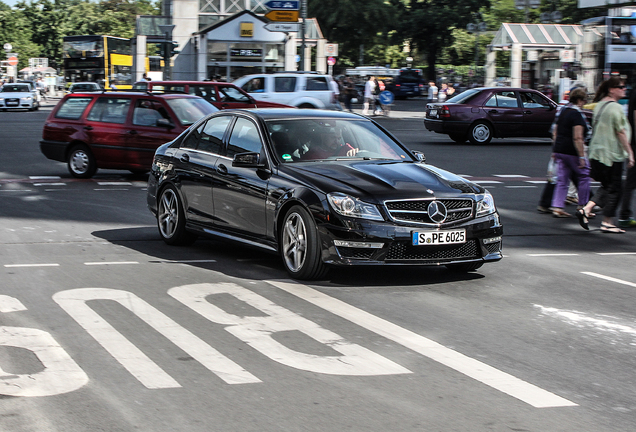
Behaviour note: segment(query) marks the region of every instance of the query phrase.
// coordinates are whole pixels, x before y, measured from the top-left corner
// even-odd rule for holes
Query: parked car
[[[30,111],[34,111],[38,110],[40,105],[38,99],[27,83],[6,83],[0,91],[0,111],[6,111],[10,109],[26,109]]]
[[[243,90],[231,83],[207,81],[145,81],[136,82],[133,86],[134,90],[181,92],[202,97],[219,109],[262,108],[286,108],[291,106],[272,102],[258,101],[253,98]]]
[[[155,150],[160,145],[173,139],[205,115],[219,110],[200,97],[181,94],[148,94],[136,92],[112,92],[92,93],[70,93],[64,96],[49,115],[44,125],[40,149],[47,158],[58,161],[67,162],[70,173],[76,178],[91,178],[98,168],[125,169],[134,172],[149,172]]]
[[[557,104],[538,91],[532,89],[501,87],[469,89],[443,102],[427,104],[426,113],[424,121],[426,129],[439,133],[448,134],[451,139],[459,143],[464,142],[468,139],[472,144],[488,144],[493,137],[499,138],[518,137],[550,137],[550,127],[554,119],[557,109]]]
[[[301,108],[335,109],[336,98],[330,84],[333,78],[329,75],[306,72],[282,72],[278,73],[246,75],[232,82],[234,84],[249,93],[254,99],[280,103]]]
[[[105,90],[97,83],[93,82],[76,82],[69,85],[68,93],[83,92],[96,92]]]
[[[338,111],[279,109],[221,111],[205,117],[175,139],[157,149],[148,181],[147,206],[156,217],[160,236],[168,245],[189,244],[199,235],[233,240],[279,254],[289,275],[299,279],[323,278],[329,266],[404,265],[444,265],[454,271],[472,271],[486,263],[500,260],[503,229],[492,196],[480,185],[425,163],[422,155],[410,151],[375,121],[361,116]]]

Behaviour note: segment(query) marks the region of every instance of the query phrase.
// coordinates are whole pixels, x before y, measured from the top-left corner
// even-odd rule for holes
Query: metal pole
[[[300,27],[301,33],[301,46],[300,61],[300,65],[299,70],[304,70],[305,64],[305,60],[306,38],[305,34],[306,22],[305,22],[307,15],[307,0],[301,0],[301,23]]]

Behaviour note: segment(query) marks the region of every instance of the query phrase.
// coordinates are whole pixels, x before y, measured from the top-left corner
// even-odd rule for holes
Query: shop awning
[[[583,37],[583,31],[582,26],[578,25],[554,24],[533,24],[503,23],[492,41],[490,45],[495,50],[508,49],[514,44],[519,44],[526,49],[567,49],[582,43]]]

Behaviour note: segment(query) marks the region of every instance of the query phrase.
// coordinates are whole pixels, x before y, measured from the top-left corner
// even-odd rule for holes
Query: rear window
[[[326,77],[307,77],[307,81],[306,88],[307,91],[325,91],[329,90],[329,86]]]
[[[480,90],[475,89],[471,89],[463,92],[447,100],[446,102],[452,103],[456,103],[460,104],[462,103],[466,103],[475,96],[480,93]]]
[[[104,97],[98,99],[96,103],[93,106],[86,120],[93,121],[122,124],[126,122],[127,117],[131,103],[131,98],[102,98]]]
[[[92,98],[68,98],[62,102],[60,107],[56,113],[55,118],[74,120],[79,119],[88,105],[92,100]]]
[[[296,77],[274,77],[274,92],[294,92],[296,87]]]

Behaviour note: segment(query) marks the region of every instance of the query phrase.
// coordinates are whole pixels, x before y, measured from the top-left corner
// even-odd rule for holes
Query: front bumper
[[[319,227],[323,249],[323,261],[328,264],[339,266],[366,265],[429,265],[433,266],[460,263],[483,262],[494,262],[502,259],[502,241],[503,229],[497,212],[490,215],[440,230],[466,228],[466,242],[460,244],[412,246],[412,231],[437,230],[433,227],[411,226],[403,226],[385,222],[377,222],[367,221],[354,223],[356,229],[348,229],[331,225],[323,225]]]

